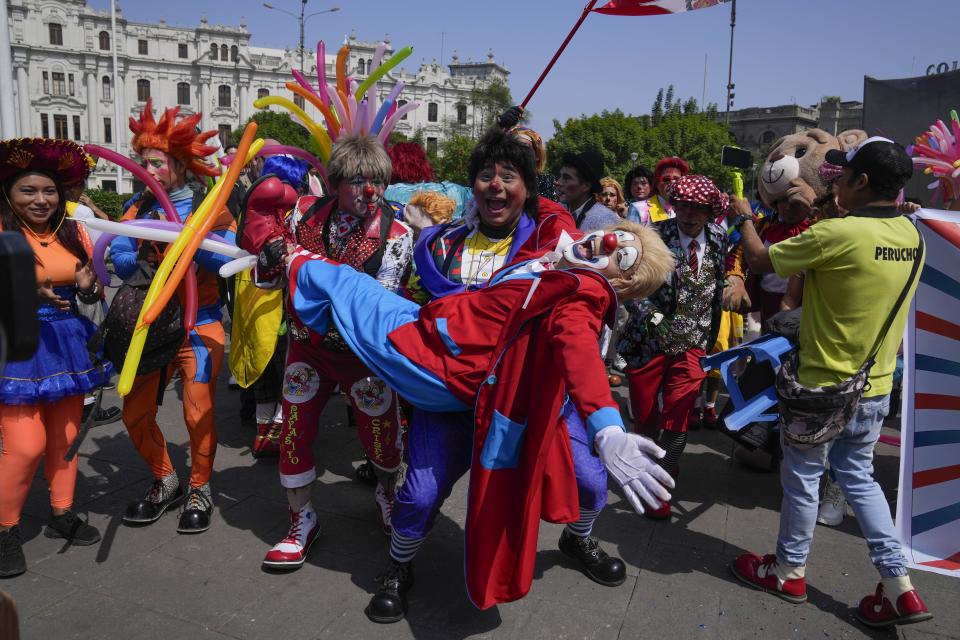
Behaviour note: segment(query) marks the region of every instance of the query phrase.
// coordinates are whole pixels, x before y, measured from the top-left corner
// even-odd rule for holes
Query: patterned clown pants
[[[396,470],[400,464],[403,452],[402,429],[403,419],[397,395],[383,380],[375,376],[353,353],[333,351],[304,341],[292,339],[287,354],[282,392],[283,425],[280,439],[281,451],[279,466],[282,487],[297,488],[309,485],[316,479],[313,444],[318,432],[320,415],[337,385],[345,393],[354,410],[359,439],[368,458],[376,467],[388,472]]]

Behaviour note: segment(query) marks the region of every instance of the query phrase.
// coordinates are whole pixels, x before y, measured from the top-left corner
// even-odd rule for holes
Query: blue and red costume
[[[440,509],[456,482],[471,466],[473,411],[440,413],[416,409],[413,414],[408,443],[408,467],[404,483],[395,500],[393,515],[393,535],[390,555],[395,562],[409,562],[429,532]],[[424,229],[414,253],[418,285],[430,300],[485,287],[486,281],[474,286],[463,284],[468,277],[457,268],[456,251],[463,251],[464,241],[471,230],[462,220]],[[593,522],[607,502],[607,473],[599,459],[592,454],[585,427],[573,403],[568,401],[562,407],[563,422],[569,434],[579,497],[580,514],[577,521],[585,523],[572,532],[579,536],[589,535]],[[573,218],[560,205],[547,201],[537,220],[522,213],[504,262],[511,264],[537,257],[554,248],[562,232],[578,235]]]
[[[465,547],[467,592],[476,606],[484,608],[523,597],[531,586],[540,518],[553,522],[575,522],[580,514],[573,455],[563,413],[567,398],[583,421],[583,434],[589,448],[598,429],[624,425],[609,387],[597,342],[603,323],[612,324],[617,295],[601,275],[591,270],[532,270],[526,261],[501,270],[488,286],[474,292],[449,295],[421,307],[386,291],[368,276],[302,249],[289,263],[289,305],[310,331],[325,334],[334,326],[353,352],[378,376],[419,409],[431,412],[472,412],[470,475]]]

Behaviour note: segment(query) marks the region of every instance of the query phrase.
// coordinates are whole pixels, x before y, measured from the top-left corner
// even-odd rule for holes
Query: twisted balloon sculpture
[[[288,90],[317,109],[323,117],[325,126],[321,126],[300,107],[287,98],[280,96],[268,96],[255,100],[254,105],[258,110],[273,105],[282,107],[290,113],[292,118],[307,130],[319,149],[320,161],[328,162],[334,142],[345,133],[367,135],[375,135],[385,144],[391,132],[402,117],[420,106],[419,101],[397,107],[397,99],[404,86],[404,82],[398,82],[382,104],[378,105],[377,84],[387,73],[412,54],[412,47],[405,47],[383,61],[387,43],[380,43],[371,62],[368,76],[359,84],[347,76],[346,65],[349,54],[349,46],[345,44],[338,52],[335,65],[336,71],[334,82],[327,83],[324,42],[320,41],[317,45],[318,86],[314,88],[303,74],[295,70],[291,72],[295,81],[286,83]]]
[[[916,142],[907,151],[913,155],[914,166],[922,167],[925,174],[934,176],[938,179],[929,185],[929,189],[936,189],[935,197],[945,203],[957,200],[960,196],[960,119],[956,110],[952,110],[950,128],[941,119],[931,126],[929,130],[916,138]]]

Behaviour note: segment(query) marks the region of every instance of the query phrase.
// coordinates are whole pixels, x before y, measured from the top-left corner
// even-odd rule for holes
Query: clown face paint
[[[382,199],[386,185],[382,180],[366,176],[356,176],[352,179],[341,181],[337,187],[338,206],[340,211],[353,215],[360,218],[365,218],[377,211]]]
[[[141,156],[146,170],[160,185],[167,192],[182,187],[186,182],[186,173],[184,165],[161,150],[155,149],[145,149]]]
[[[528,194],[521,172],[510,163],[496,162],[487,165],[477,173],[473,188],[474,197],[481,222],[489,228],[497,230],[510,230],[515,226],[522,212]]]
[[[566,246],[562,252],[562,256],[557,266],[562,269],[579,268],[586,268],[598,271],[609,279],[618,277],[634,268],[642,254],[642,245],[634,234],[623,230],[596,231],[587,235],[580,240]]]

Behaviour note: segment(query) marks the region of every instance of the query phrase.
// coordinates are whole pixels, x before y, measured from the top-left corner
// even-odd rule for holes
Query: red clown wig
[[[654,171],[654,177],[655,181],[658,181],[661,174],[667,169],[672,168],[678,170],[681,174],[681,176],[686,176],[689,172],[689,165],[683,158],[676,156],[662,158],[656,165]]]
[[[181,108],[177,107],[165,109],[159,121],[155,120],[152,111],[152,100],[148,98],[139,119],[130,117],[129,126],[134,135],[131,143],[135,152],[141,155],[147,149],[158,149],[184,163],[189,171],[195,175],[215,177],[220,174],[217,168],[204,163],[200,160],[216,152],[217,147],[206,145],[207,140],[217,135],[217,130],[197,133],[196,128],[203,115],[199,113],[177,120]]]
[[[434,180],[434,172],[423,148],[415,142],[398,142],[387,149],[392,163],[392,171],[391,184],[402,183],[411,183],[430,182]]]

